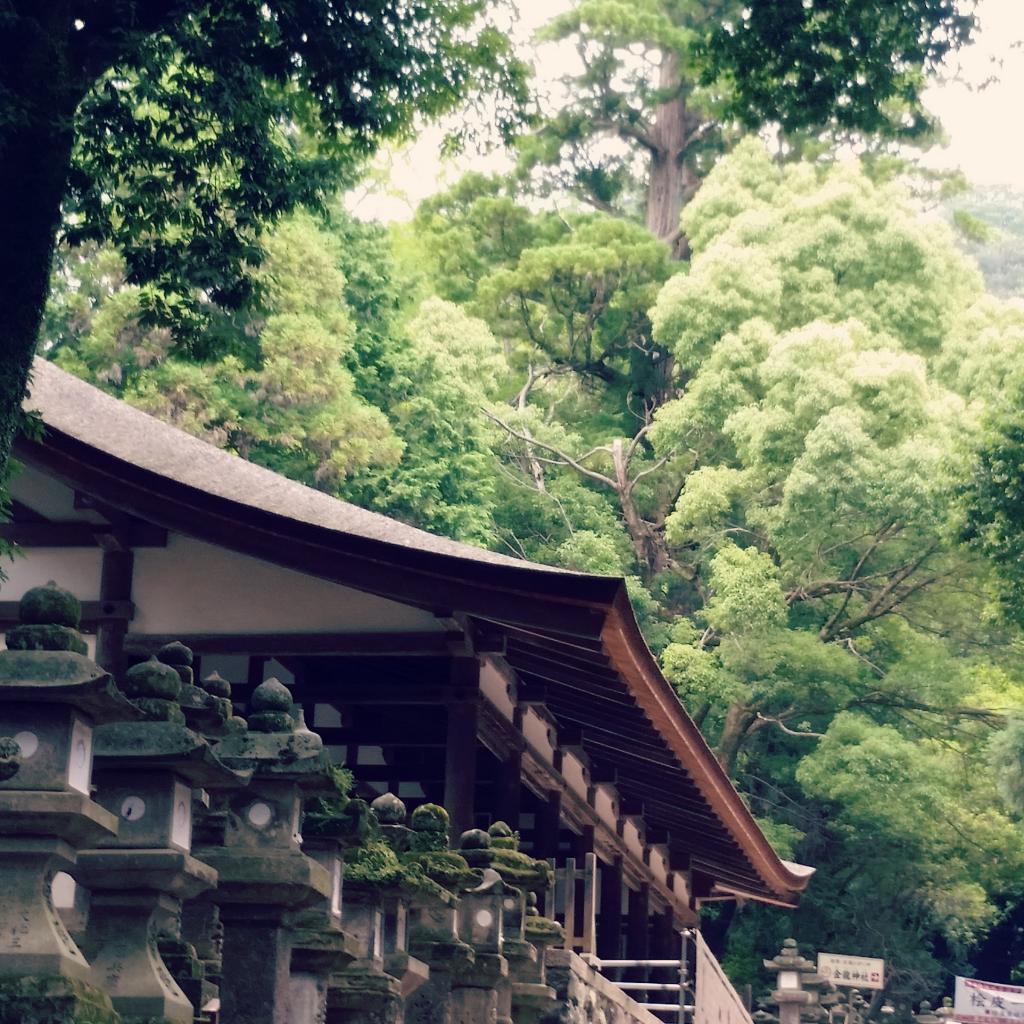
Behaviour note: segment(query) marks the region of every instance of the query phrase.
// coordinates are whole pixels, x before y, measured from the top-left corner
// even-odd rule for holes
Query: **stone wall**
[[[548,949],[546,953],[546,983],[555,989],[557,999],[553,1011],[544,1019],[543,1024],[665,1024],[658,1017],[643,1008],[612,982],[597,971],[576,953],[561,949]]]

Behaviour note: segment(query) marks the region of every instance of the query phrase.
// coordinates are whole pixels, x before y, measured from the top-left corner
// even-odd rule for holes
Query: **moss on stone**
[[[159,698],[141,697],[133,699],[132,703],[142,711],[147,719],[151,721],[166,721],[184,725],[185,717],[181,707],[177,703]]]
[[[19,618],[21,623],[37,625],[58,625],[78,629],[81,617],[81,604],[72,593],[57,586],[55,582],[51,581],[45,585],[34,587],[25,592],[19,603]]]
[[[446,838],[450,823],[450,816],[444,807],[433,803],[425,803],[416,808],[412,813],[410,820],[410,827],[417,832],[427,834],[440,834]]]
[[[511,829],[509,825],[503,821],[496,821],[488,828],[488,834],[491,839],[491,848],[500,849],[518,851],[520,840],[519,834]]]
[[[428,878],[447,889],[457,893],[461,890],[473,887],[480,883],[480,873],[471,869],[465,859],[455,851],[441,850],[428,850],[408,853],[401,858],[404,864],[418,866]]]
[[[159,661],[154,657],[133,666],[125,673],[121,688],[126,695],[133,698],[148,698],[177,701],[182,689],[181,678],[174,668]]]
[[[59,976],[30,976],[26,977],[0,979],[0,1024],[120,1024],[122,1018],[113,1008],[107,995],[83,981]]]
[[[411,894],[417,893],[442,897],[444,888],[427,876],[422,865],[416,862],[403,863],[390,847],[382,839],[373,839],[363,846],[345,849],[345,883],[361,884],[380,889],[399,889]]]
[[[6,643],[9,650],[45,651],[69,651],[86,656],[89,650],[84,640],[76,630],[67,626],[56,624],[26,624],[14,627],[6,633]]]
[[[468,849],[464,847],[460,851],[471,867],[480,869],[490,867],[497,871],[507,884],[535,891],[543,891],[553,885],[553,872],[547,862],[535,859],[517,850],[497,848],[483,849]]]
[[[563,927],[557,922],[548,918],[538,916],[534,917],[527,917],[525,921],[525,936],[527,941],[540,945],[551,945],[562,941],[564,937]]]

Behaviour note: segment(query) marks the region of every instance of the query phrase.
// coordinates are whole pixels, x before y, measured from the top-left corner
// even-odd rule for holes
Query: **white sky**
[[[926,90],[926,105],[939,116],[949,138],[949,145],[927,154],[926,163],[943,168],[960,167],[974,184],[987,185],[1009,184],[1024,191],[1024,0],[980,0],[977,8],[982,26],[976,43],[958,56],[955,76]],[[404,152],[390,154],[387,163],[387,185],[363,194],[357,192],[349,203],[360,217],[388,220],[407,220],[420,200],[453,182],[467,169],[496,170],[505,167],[502,156],[480,157],[444,164],[438,158],[441,130],[429,130]],[[519,0],[520,17],[515,34],[525,41],[544,22],[569,6],[571,0]],[[562,71],[549,47],[536,66],[540,77],[554,78]],[[996,81],[984,84],[995,75]]]

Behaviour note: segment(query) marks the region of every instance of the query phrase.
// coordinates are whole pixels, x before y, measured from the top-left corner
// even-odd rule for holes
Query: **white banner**
[[[1000,984],[967,978],[956,977],[954,1015],[956,1020],[965,1024],[1022,1024],[1024,1020],[1024,987]]]
[[[850,955],[819,952],[817,964],[818,974],[826,978],[839,987],[880,990],[884,988],[884,960]]]

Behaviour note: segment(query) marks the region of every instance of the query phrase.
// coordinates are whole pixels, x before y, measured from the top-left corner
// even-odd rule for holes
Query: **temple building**
[[[362,795],[397,794],[411,810],[427,801],[445,805],[455,833],[503,820],[522,836],[522,849],[537,858],[595,866],[594,880],[577,902],[591,902],[593,922],[569,922],[583,949],[604,958],[678,956],[680,930],[692,926],[702,900],[749,899],[794,907],[812,871],[779,859],[662,674],[638,629],[622,579],[558,570],[453,542],[330,497],[230,454],[116,400],[49,363],[37,360],[28,405],[43,421],[39,438],[18,442],[12,520],[2,532],[20,548],[0,589],[0,630],[17,623],[17,601],[28,589],[54,579],[81,599],[91,658],[117,673],[175,639],[193,649],[197,676],[216,672],[232,684],[232,698],[241,703],[268,677],[284,681],[336,760],[351,769]]]

